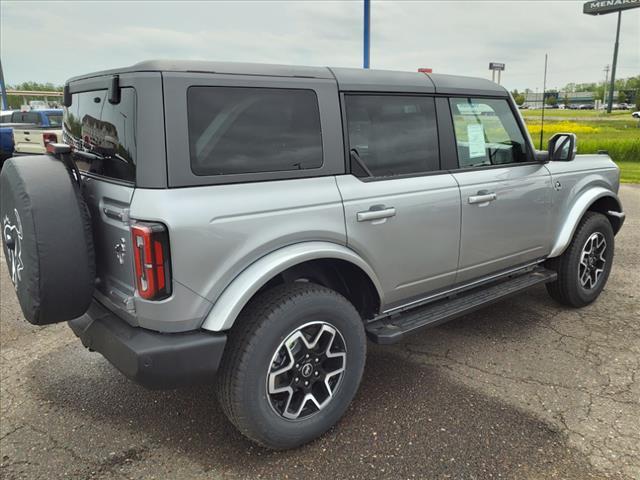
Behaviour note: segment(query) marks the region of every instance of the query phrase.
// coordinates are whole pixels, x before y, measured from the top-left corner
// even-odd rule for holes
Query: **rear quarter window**
[[[129,87],[121,88],[121,101],[117,104],[111,104],[108,100],[107,90],[92,91],[73,94],[71,106],[65,107],[63,118],[63,140],[74,147],[74,159],[79,169],[85,172],[117,180],[134,182],[136,170],[136,126],[137,110],[135,89]]]
[[[318,102],[315,92],[311,90],[266,88],[193,86],[189,88],[187,95],[189,144],[191,168],[196,175],[222,175],[315,169],[320,168],[323,163],[322,140]]]

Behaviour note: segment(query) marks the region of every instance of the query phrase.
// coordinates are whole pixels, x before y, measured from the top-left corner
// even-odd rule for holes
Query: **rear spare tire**
[[[93,295],[95,276],[94,250],[89,212],[74,178],[62,162],[48,155],[8,158],[0,173],[0,219],[2,230],[3,251],[23,314],[30,323],[40,325],[70,320],[80,316],[87,311]]]

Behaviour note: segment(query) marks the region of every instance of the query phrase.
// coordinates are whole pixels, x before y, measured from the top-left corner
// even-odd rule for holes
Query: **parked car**
[[[324,434],[343,415],[359,387],[366,356],[366,338],[380,344],[393,344],[424,328],[437,325],[542,283],[555,300],[571,307],[582,307],[596,300],[607,282],[614,256],[614,237],[626,218],[617,195],[620,171],[607,155],[576,155],[576,138],[570,133],[555,134],[545,152],[536,151],[508,90],[488,80],[448,75],[335,68],[184,61],[153,61],[73,78],[65,86],[64,134],[67,144],[49,144],[50,155],[8,159],[0,175],[1,211],[5,257],[25,319],[39,325],[66,321],[85,346],[104,355],[123,374],[150,388],[168,388],[190,381],[216,381],[218,400],[229,419],[246,437],[274,450],[295,447]]]
[[[12,113],[10,122],[14,123],[13,130],[14,144],[14,153],[21,154],[42,154],[46,153],[46,144],[51,143],[62,142],[62,119],[63,113],[62,109],[43,109],[41,110],[17,111]]]
[[[636,111],[631,114],[633,118],[639,118],[640,120],[640,111]]]
[[[16,120],[21,120],[20,115],[14,115],[15,112],[21,113],[15,110],[0,111],[0,169],[6,159],[11,157],[14,153],[14,141],[13,128],[23,126],[23,123],[12,123],[12,117]]]

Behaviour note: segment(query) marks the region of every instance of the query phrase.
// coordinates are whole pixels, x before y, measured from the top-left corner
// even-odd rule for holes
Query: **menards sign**
[[[594,15],[604,14],[628,9],[640,7],[640,0],[593,0],[585,3],[583,7],[583,13]]]

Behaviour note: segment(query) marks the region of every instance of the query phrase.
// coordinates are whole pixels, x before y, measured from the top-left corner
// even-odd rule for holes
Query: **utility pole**
[[[370,0],[364,0],[364,27],[363,50],[363,69],[369,69],[370,63]]]

